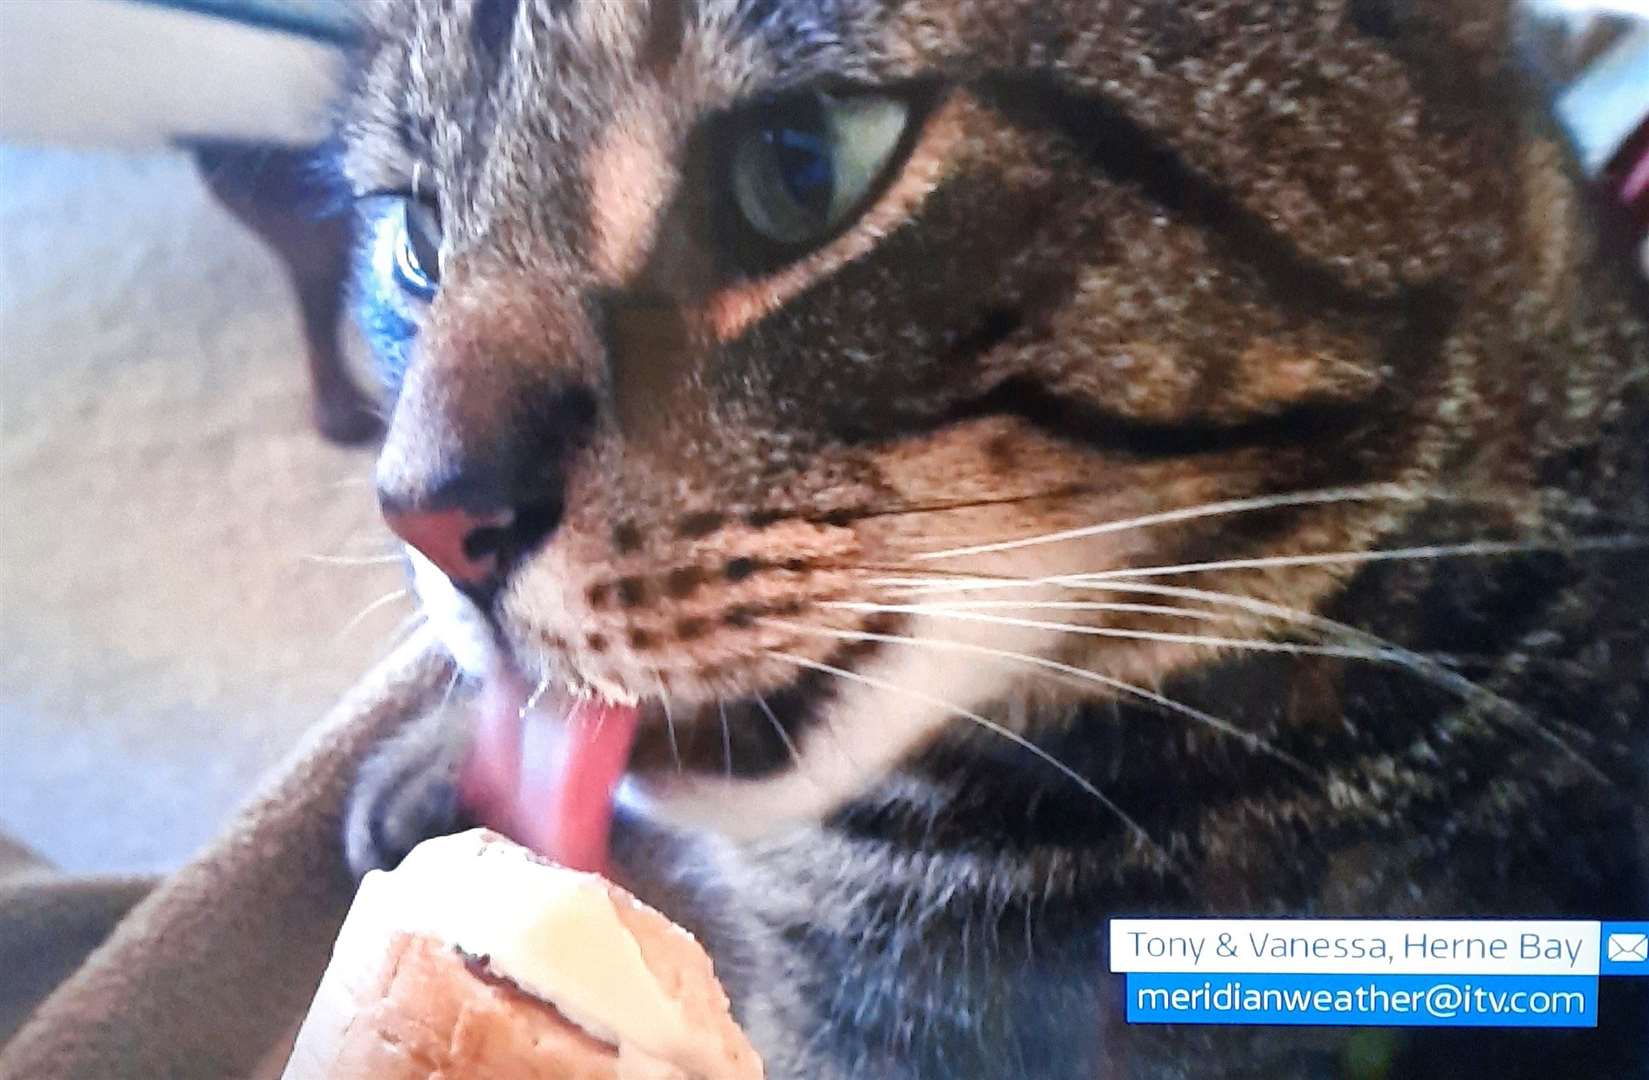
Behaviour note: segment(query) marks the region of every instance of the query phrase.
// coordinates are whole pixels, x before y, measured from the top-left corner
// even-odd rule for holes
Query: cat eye
[[[440,252],[442,228],[437,210],[426,201],[402,196],[399,201],[392,227],[398,228],[393,265],[395,280],[410,293],[427,300],[434,295],[440,280]]]
[[[731,201],[742,226],[769,244],[792,249],[821,242],[835,232],[863,205],[900,147],[911,111],[906,100],[877,93],[838,95],[820,92],[788,98],[752,111],[737,123],[725,167]]]

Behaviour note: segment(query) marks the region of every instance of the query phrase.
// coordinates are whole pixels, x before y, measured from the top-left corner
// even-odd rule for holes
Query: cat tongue
[[[490,680],[480,699],[474,745],[460,779],[460,798],[480,822],[569,867],[605,874],[615,791],[627,764],[637,725],[638,709],[595,698],[574,700],[561,720],[536,707],[528,707],[525,689],[517,678],[505,675]]]

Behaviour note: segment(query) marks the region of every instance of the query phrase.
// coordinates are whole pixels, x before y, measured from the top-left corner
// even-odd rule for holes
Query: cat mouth
[[[772,693],[680,710],[661,697],[625,702],[594,692],[533,688],[513,670],[502,666],[486,677],[475,701],[473,746],[460,774],[459,797],[470,817],[571,868],[607,874],[609,838],[621,790],[635,787],[643,798],[694,778],[752,779],[791,765],[799,757],[794,736],[817,716],[822,681],[805,677]]]

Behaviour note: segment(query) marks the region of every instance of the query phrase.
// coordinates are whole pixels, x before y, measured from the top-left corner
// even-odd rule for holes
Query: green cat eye
[[[786,247],[822,241],[860,207],[899,147],[911,110],[900,98],[871,93],[842,96],[818,93],[794,97],[753,112],[737,130],[728,162],[731,198],[744,224],[765,240]]]

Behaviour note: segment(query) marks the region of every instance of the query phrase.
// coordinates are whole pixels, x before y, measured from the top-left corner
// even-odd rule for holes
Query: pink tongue
[[[561,723],[537,709],[523,709],[526,694],[519,681],[507,675],[491,679],[480,700],[473,750],[459,782],[462,802],[482,823],[563,864],[579,870],[606,873],[614,793],[627,764],[637,725],[638,709],[591,698],[577,700]]]

